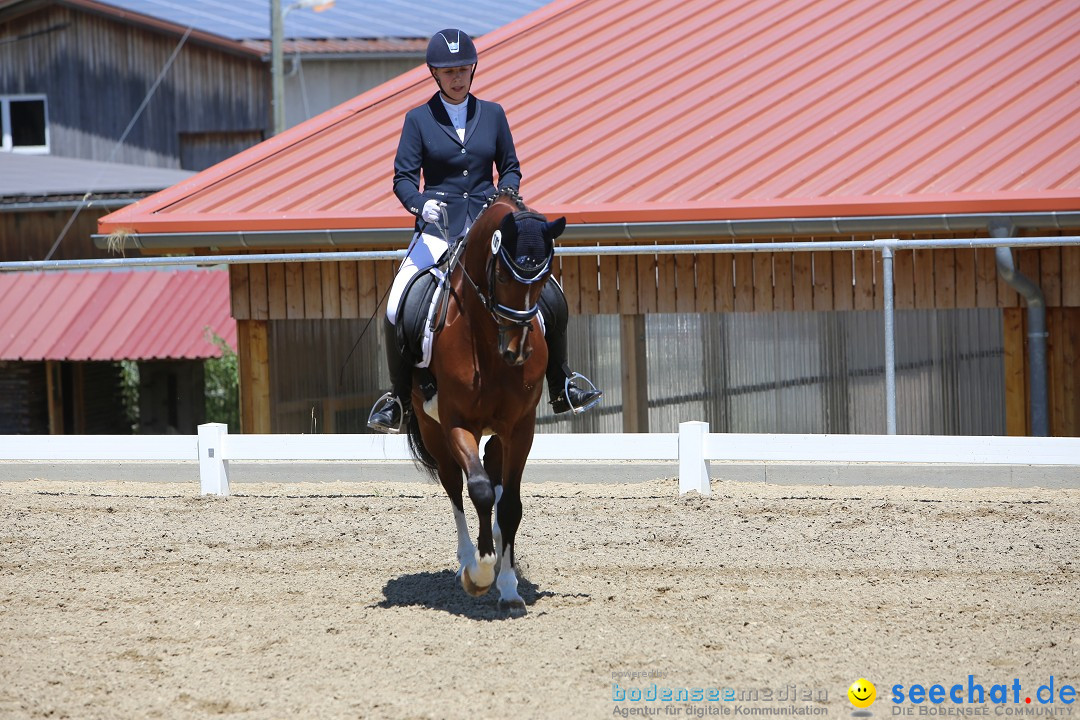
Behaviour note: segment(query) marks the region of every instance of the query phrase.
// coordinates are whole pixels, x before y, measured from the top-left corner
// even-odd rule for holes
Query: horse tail
[[[438,481],[438,464],[424,444],[416,411],[409,413],[406,426],[409,449],[417,468],[424,472],[434,481]]]

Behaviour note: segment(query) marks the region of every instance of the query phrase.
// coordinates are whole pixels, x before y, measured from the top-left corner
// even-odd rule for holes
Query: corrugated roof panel
[[[1080,3],[958,0],[787,0],[652,2],[645,0],[558,0],[478,41],[481,56],[474,93],[504,105],[514,132],[523,173],[522,192],[530,204],[548,213],[567,214],[571,222],[762,218],[856,214],[892,214],[1077,209],[1080,201]],[[412,221],[391,193],[392,162],[405,111],[429,98],[435,87],[422,66],[201,174],[188,184],[103,219],[103,231],[125,226],[140,232],[409,227]]]
[[[0,198],[16,198],[53,195],[82,195],[88,191],[98,193],[143,193],[166,188],[196,174],[190,171],[167,168],[158,168],[47,155],[26,155],[2,151],[0,155]]]
[[[93,357],[108,357],[130,353],[137,356],[143,356],[140,348],[136,346],[136,341],[145,328],[152,328],[153,324],[149,319],[160,305],[157,301],[162,296],[167,280],[166,273],[150,272],[113,274],[122,283],[111,296],[108,308],[98,314],[101,326],[111,329],[106,333],[96,333],[78,346],[67,348],[56,348],[55,352],[74,359],[85,359]]]
[[[283,53],[287,56],[296,54],[305,55],[356,55],[360,54],[401,55],[416,56],[419,63],[427,48],[427,38],[390,38],[337,38],[287,39],[282,44]],[[267,40],[245,40],[242,44],[264,55],[269,55],[271,51],[271,43]]]
[[[228,272],[217,270],[196,270],[192,271],[15,273],[0,274],[0,360],[109,361],[113,360],[200,359],[220,356],[220,351],[206,336],[203,329],[208,327],[236,349],[236,323],[230,315]]]
[[[144,341],[148,347],[156,346],[162,348],[161,352],[171,355],[185,355],[194,344],[202,345],[208,343],[203,333],[203,327],[207,324],[203,318],[207,317],[210,307],[211,295],[203,291],[201,284],[185,276],[172,276],[165,291],[173,298],[176,305],[186,309],[183,313],[177,313],[163,304],[159,304],[160,316],[154,325],[156,332],[145,334]],[[173,332],[168,329],[170,324],[176,327]]]
[[[0,354],[6,353],[20,344],[33,340],[27,334],[22,332],[24,327],[30,323],[35,309],[39,307],[46,294],[42,290],[36,299],[29,297],[38,289],[28,276],[15,277],[12,281],[0,284],[0,318],[6,319],[0,330]]]
[[[35,302],[34,298],[27,298],[24,311],[30,316],[25,324],[16,327],[16,333],[23,338],[23,343],[12,348],[15,358],[45,357],[57,343],[68,345],[75,339],[81,338],[91,320],[81,313],[71,313],[70,308],[81,308],[93,297],[100,280],[85,273],[63,284],[37,282],[35,292],[46,297],[45,302]]]

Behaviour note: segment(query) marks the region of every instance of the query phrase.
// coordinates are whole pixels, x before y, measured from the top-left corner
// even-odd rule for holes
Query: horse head
[[[545,283],[550,275],[554,253],[554,241],[565,229],[565,217],[548,223],[545,217],[528,209],[514,195],[500,195],[485,212],[469,234],[465,260],[465,275],[493,320],[498,332],[498,352],[510,366],[521,366],[531,357],[532,349],[528,336],[534,319],[539,311],[539,299]],[[501,214],[492,211],[496,208],[506,210]]]
[[[498,325],[499,335],[499,352],[507,363],[514,366],[523,364],[531,355],[532,349],[528,336],[532,321],[539,311],[539,299],[544,285],[550,275],[554,251],[554,241],[565,229],[565,217],[548,223],[542,215],[526,210],[506,214],[491,237],[491,257],[488,263],[488,283],[491,311]]]

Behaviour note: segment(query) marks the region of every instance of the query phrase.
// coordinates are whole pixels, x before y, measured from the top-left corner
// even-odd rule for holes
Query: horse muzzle
[[[531,343],[527,342],[531,325],[499,325],[499,351],[505,362],[512,367],[521,366],[528,360],[532,353]]]
[[[498,325],[498,349],[504,360],[511,366],[519,366],[524,364],[531,355],[532,351],[531,345],[528,341],[528,336],[532,326],[532,321],[539,312],[539,303],[526,310],[517,310],[498,303],[493,303],[491,310]]]

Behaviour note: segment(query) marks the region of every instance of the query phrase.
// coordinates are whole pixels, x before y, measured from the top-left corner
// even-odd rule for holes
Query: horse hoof
[[[491,584],[480,586],[474,583],[470,576],[467,568],[463,567],[461,571],[461,583],[463,588],[470,596],[479,597],[485,594],[489,591]]]
[[[498,611],[507,613],[513,617],[524,617],[527,613],[526,605],[522,599],[518,598],[516,599],[506,600],[500,599],[497,604]]]

